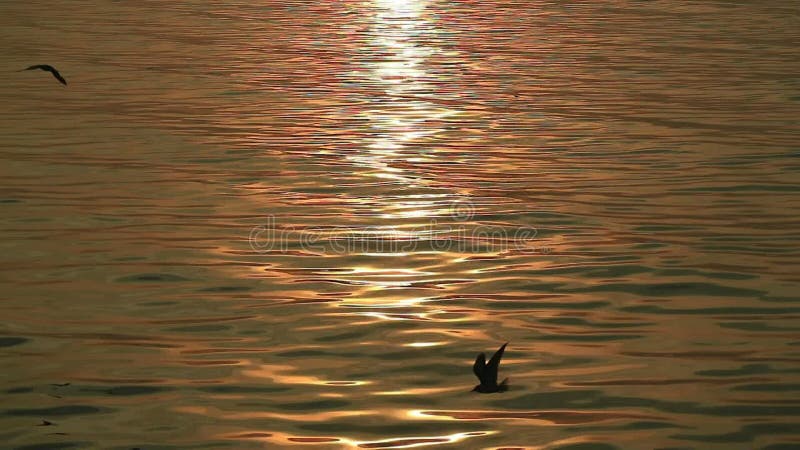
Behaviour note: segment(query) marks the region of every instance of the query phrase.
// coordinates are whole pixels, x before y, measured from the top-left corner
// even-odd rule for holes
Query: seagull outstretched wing
[[[476,358],[475,362],[473,366],[473,371],[479,380],[481,385],[485,384],[487,382],[486,377],[486,367],[485,354],[481,353]]]
[[[43,64],[38,65],[34,65],[22,70],[35,70],[37,69],[49,72],[60,82],[65,85],[67,85],[67,82],[63,76],[53,67],[49,65]]]
[[[484,372],[488,382],[492,384],[497,384],[498,372],[499,365],[505,349],[508,343],[504,343],[494,354],[490,360],[486,365],[485,372]]]

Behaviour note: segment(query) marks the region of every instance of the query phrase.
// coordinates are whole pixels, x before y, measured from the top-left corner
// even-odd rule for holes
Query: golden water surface
[[[800,449],[800,233],[800,3],[795,1],[275,0],[254,1],[38,0],[0,4],[0,100],[0,447],[25,449],[420,448],[451,449]],[[474,394],[473,359],[509,341],[500,376],[511,378],[508,393]],[[44,62],[56,66],[70,84],[62,87],[48,72],[16,70]]]

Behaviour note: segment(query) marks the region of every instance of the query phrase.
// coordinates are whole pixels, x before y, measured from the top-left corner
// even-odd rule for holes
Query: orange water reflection
[[[493,432],[471,432],[437,436],[420,436],[364,441],[359,441],[345,438],[329,437],[301,437],[278,432],[259,432],[255,431],[225,435],[223,437],[229,439],[236,439],[257,440],[278,445],[282,444],[286,445],[294,443],[305,444],[339,444],[339,448],[386,449],[393,448],[417,448],[445,444],[462,444],[469,438],[489,435]]]
[[[376,308],[424,306],[427,296],[419,296],[419,290],[435,286],[442,282],[434,271],[403,266],[403,260],[427,252],[417,244],[435,237],[436,232],[427,221],[451,215],[453,202],[466,199],[461,195],[447,190],[413,170],[414,166],[440,162],[440,157],[431,142],[445,130],[443,125],[447,119],[462,114],[455,103],[445,107],[425,98],[445,98],[451,95],[446,86],[453,80],[444,75],[430,73],[427,67],[428,59],[444,52],[434,44],[440,31],[437,18],[428,10],[428,2],[423,0],[395,1],[375,1],[367,39],[356,53],[370,56],[354,60],[355,66],[363,68],[353,80],[370,88],[369,106],[361,113],[371,130],[354,143],[351,154],[345,156],[354,164],[368,169],[363,175],[401,185],[412,193],[369,198],[369,202],[381,220],[390,224],[370,228],[351,238],[400,243],[401,251],[362,251],[365,256],[380,257],[380,268],[362,266],[352,268],[347,279],[364,287],[338,306],[356,305]],[[355,313],[379,319],[394,320],[413,317],[400,315],[390,316],[380,312],[368,311]],[[423,319],[424,313],[411,313]],[[390,297],[384,293],[388,290],[394,291]],[[400,220],[406,225],[396,225]]]
[[[633,449],[690,447],[736,439],[753,448],[784,444],[781,425],[798,412],[787,396],[797,385],[797,182],[797,12],[776,2],[560,2],[408,0],[276,1],[142,0],[138,2],[61,2],[5,2],[0,19],[9,48],[0,89],[8,107],[0,112],[3,253],[2,350],[9,408],[0,420],[11,447],[55,446],[35,423],[45,418],[89,447],[231,446],[227,439],[264,440],[265,448],[299,446],[546,448],[569,442],[611,443]],[[473,359],[511,340],[501,371],[513,388],[503,395],[471,396]],[[68,89],[46,75],[15,71],[46,54],[68,77]],[[527,240],[503,231],[534,227],[552,252],[524,246]],[[84,426],[94,418],[106,429],[94,444]],[[472,429],[487,433],[458,441]]]

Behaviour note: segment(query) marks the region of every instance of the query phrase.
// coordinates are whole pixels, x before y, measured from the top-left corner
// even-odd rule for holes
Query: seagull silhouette
[[[478,355],[473,366],[473,371],[481,383],[472,390],[481,393],[505,392],[508,388],[507,384],[508,378],[504,379],[503,382],[498,385],[497,381],[499,364],[508,342],[500,347],[494,354],[487,364],[484,352]]]
[[[49,65],[34,65],[20,71],[22,71],[39,69],[45,71],[49,72],[60,82],[65,85],[67,85],[67,82],[55,68]]]

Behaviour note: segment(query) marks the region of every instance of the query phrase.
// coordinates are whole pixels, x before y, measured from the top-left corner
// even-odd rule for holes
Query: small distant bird
[[[36,426],[49,426],[53,425],[53,423],[46,420],[42,420],[40,424]]]
[[[65,387],[70,385],[69,381],[64,383],[56,383],[50,384],[51,386],[58,387]]]
[[[49,65],[34,65],[20,71],[22,71],[39,69],[45,71],[49,72],[60,82],[65,85],[67,85],[67,82],[55,68]]]
[[[484,352],[478,355],[473,366],[473,371],[481,383],[472,390],[481,393],[505,392],[508,388],[507,384],[508,378],[504,379],[503,382],[498,385],[497,381],[499,364],[508,342],[500,347],[494,354],[487,364]]]

